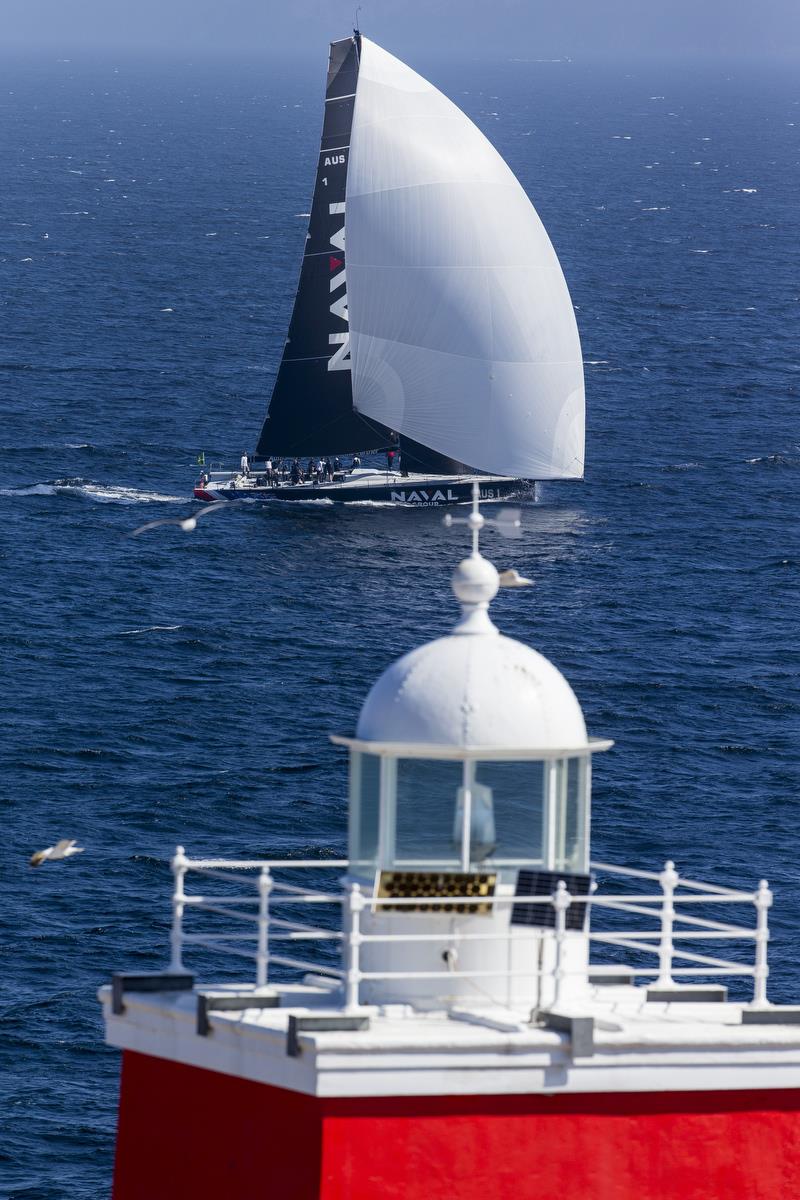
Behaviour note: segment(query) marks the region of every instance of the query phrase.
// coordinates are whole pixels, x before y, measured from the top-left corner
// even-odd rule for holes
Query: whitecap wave
[[[56,491],[55,485],[51,484],[36,484],[25,487],[13,488],[0,488],[0,496],[7,497],[11,497],[33,495],[53,495]]]
[[[139,503],[185,503],[189,497],[163,494],[156,492],[150,492],[120,485],[106,485],[78,479],[63,479],[54,481],[10,488],[0,488],[0,497],[20,497],[36,495],[75,494],[100,503],[134,504]]]
[[[395,501],[359,500],[353,500],[343,502],[349,507],[355,506],[373,508],[387,508],[408,507],[407,505],[399,504]]]
[[[176,631],[184,627],[179,624],[174,625],[155,625],[127,630],[119,631],[113,636],[132,636],[151,632],[170,631]]]
[[[795,466],[800,465],[800,460],[790,455],[777,453],[772,454],[747,458],[745,462],[750,465],[777,466]]]
[[[183,503],[187,502],[187,496],[178,496],[146,491],[120,485],[107,485],[88,482],[78,484],[67,482],[55,486],[60,490],[72,490],[77,491],[94,501],[102,503],[117,503],[124,504],[147,503]]]

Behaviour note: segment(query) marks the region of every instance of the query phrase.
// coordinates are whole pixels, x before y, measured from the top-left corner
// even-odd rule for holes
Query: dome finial
[[[456,524],[467,524],[472,536],[472,551],[470,557],[464,560],[456,567],[451,580],[453,590],[462,608],[462,617],[456,626],[455,633],[482,633],[497,632],[488,615],[488,606],[501,586],[507,586],[492,563],[480,554],[480,534],[486,526],[494,526],[503,536],[519,537],[521,532],[520,509],[502,508],[495,519],[485,518],[480,510],[480,484],[475,480],[472,491],[472,508],[469,516],[460,519],[447,514],[442,521],[448,529]],[[514,571],[516,582],[509,586],[523,586],[530,581],[522,580]]]

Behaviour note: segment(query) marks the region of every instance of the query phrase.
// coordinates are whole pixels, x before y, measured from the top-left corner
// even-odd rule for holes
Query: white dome
[[[464,623],[461,630],[411,651],[389,667],[373,686],[361,710],[357,730],[358,739],[366,741],[535,750],[587,750],[589,740],[579,702],[565,678],[545,657],[518,641],[500,635],[486,617],[479,630]]]

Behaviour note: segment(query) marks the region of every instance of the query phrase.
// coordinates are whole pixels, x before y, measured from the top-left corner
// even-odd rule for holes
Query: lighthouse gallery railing
[[[185,952],[193,946],[255,962],[255,987],[267,987],[273,966],[340,981],[345,1009],[359,1008],[361,982],[379,979],[452,979],[454,971],[362,971],[361,947],[368,942],[441,942],[446,935],[435,933],[366,934],[360,929],[363,908],[412,906],[417,911],[442,905],[441,899],[416,897],[402,898],[365,895],[358,883],[345,879],[343,886],[330,890],[288,882],[275,873],[347,871],[346,860],[260,860],[190,859],[179,845],[172,862],[174,880],[170,970],[183,970]],[[692,978],[741,977],[753,979],[752,1007],[767,1006],[769,911],[773,897],[765,879],[754,892],[683,879],[670,861],[657,873],[593,861],[591,869],[601,876],[616,876],[628,883],[641,880],[659,884],[659,891],[571,896],[562,880],[551,896],[495,895],[491,905],[546,904],[554,909],[555,960],[553,968],[507,972],[497,969],[458,971],[466,979],[509,977],[554,979],[554,1004],[558,1004],[565,978],[581,973],[565,965],[564,943],[567,937],[567,912],[573,903],[586,904],[597,913],[645,917],[657,923],[657,928],[602,929],[588,932],[589,944],[658,958],[658,965],[650,967],[628,962],[589,963],[589,973],[594,981],[628,972],[631,977],[653,978],[658,988],[668,988]],[[757,918],[751,927],[687,913],[688,905],[753,904]],[[728,960],[681,947],[690,942],[742,941],[754,944],[753,964]],[[188,932],[185,926],[187,912],[203,912],[232,921],[233,929],[223,932]],[[190,873],[239,888],[243,894],[190,894],[186,887]],[[457,941],[510,940],[516,935],[495,930],[485,933],[457,932]],[[308,942],[317,946],[315,958],[299,957],[280,948]],[[487,903],[485,898],[448,895],[447,902],[465,909]],[[307,905],[309,921],[298,921],[295,910]],[[324,924],[312,924],[314,913],[331,914]],[[334,927],[338,910],[343,910],[342,928]]]

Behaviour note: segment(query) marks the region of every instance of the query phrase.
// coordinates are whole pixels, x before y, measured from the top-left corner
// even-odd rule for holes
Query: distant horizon
[[[556,8],[539,0],[494,0],[488,21],[486,0],[363,0],[293,0],[292,5],[266,0],[198,0],[139,0],[136,6],[117,0],[4,0],[4,53],[69,54],[87,53],[226,58],[253,57],[253,47],[263,48],[268,58],[308,59],[312,47],[349,34],[356,16],[363,32],[408,62],[437,59],[506,61],[512,58],[626,61],[723,61],[794,62],[800,58],[800,7],[795,0],[760,0],[759,7],[732,6],[729,0],[670,0],[670,5],[655,7],[633,0],[562,0]]]
[[[150,45],[101,45],[63,47],[20,45],[0,45],[0,62],[25,61],[66,65],[104,62],[109,64],[160,62],[190,66],[195,63],[214,64],[239,63],[313,67],[325,64],[330,39],[324,39],[290,52],[272,53],[268,48],[238,47],[158,47]],[[532,57],[496,51],[480,53],[474,48],[448,53],[430,49],[403,50],[387,40],[373,37],[376,42],[389,52],[417,70],[420,64],[472,63],[477,64],[509,64],[559,68],[587,65],[632,68],[652,65],[702,65],[724,67],[749,66],[797,68],[800,53],[788,52],[782,57],[753,54],[723,55],[698,51],[690,53],[630,53],[608,54],[577,52],[573,55]]]

